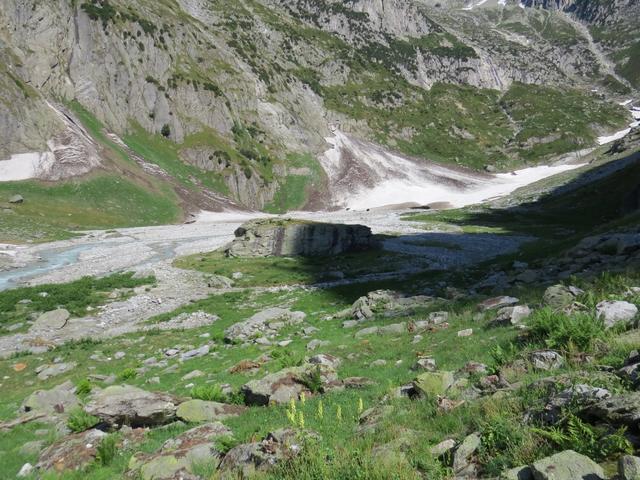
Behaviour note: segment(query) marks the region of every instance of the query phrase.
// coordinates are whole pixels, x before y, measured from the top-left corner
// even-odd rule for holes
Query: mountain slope
[[[0,7],[0,50],[6,65],[0,72],[4,88],[0,105],[0,159],[31,152],[54,159],[56,178],[38,173],[36,178],[57,180],[81,175],[98,167],[119,176],[110,155],[68,132],[68,122],[55,113],[76,103],[105,126],[105,132],[124,142],[124,154],[134,164],[155,164],[164,170],[158,177],[175,191],[184,211],[223,206],[209,199],[223,195],[246,207],[274,211],[291,208],[328,206],[327,179],[316,160],[331,146],[325,142],[335,128],[411,157],[481,169],[488,164],[500,169],[549,161],[558,155],[592,146],[598,135],[621,129],[629,120],[627,111],[602,96],[631,85],[613,70],[595,34],[592,39],[573,17],[544,9],[494,5],[465,9],[463,3],[363,0],[349,2],[252,0],[208,2],[203,0],[101,0],[44,2],[8,0]],[[75,155],[67,155],[68,169],[50,144],[75,145]],[[616,2],[619,18],[627,7]],[[592,35],[599,24],[587,24]],[[154,177],[148,168],[141,175]]]

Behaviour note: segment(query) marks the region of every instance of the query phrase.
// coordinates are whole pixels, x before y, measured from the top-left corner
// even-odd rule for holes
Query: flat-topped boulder
[[[250,221],[239,227],[234,233],[236,238],[224,248],[225,254],[230,257],[306,256],[326,256],[369,249],[376,244],[369,227],[361,225],[353,225],[321,223],[289,219],[261,219]]]

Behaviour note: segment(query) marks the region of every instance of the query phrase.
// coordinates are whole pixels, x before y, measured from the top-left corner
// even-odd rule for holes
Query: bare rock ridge
[[[368,226],[356,225],[333,224],[288,220],[254,220],[243,225],[234,232],[236,238],[224,248],[226,255],[230,257],[304,256],[324,256],[333,255],[372,248],[376,243]]]

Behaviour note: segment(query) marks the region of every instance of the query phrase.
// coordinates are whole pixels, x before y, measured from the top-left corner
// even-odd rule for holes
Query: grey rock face
[[[226,254],[231,257],[303,256],[323,256],[336,255],[352,251],[365,250],[373,247],[375,243],[369,227],[357,225],[330,224],[284,220],[256,220],[247,223],[237,229],[235,233],[236,238],[225,248]]]
[[[629,324],[634,319],[638,312],[638,308],[634,304],[624,301],[602,301],[596,305],[596,315],[603,320],[607,328],[610,328],[619,323]]]
[[[619,395],[616,395],[598,402],[587,409],[583,413],[589,418],[605,421],[614,425],[627,426],[632,429],[638,429],[640,426],[640,392],[631,392]]]
[[[91,394],[85,407],[85,412],[98,417],[103,421],[111,425],[128,425],[133,427],[142,426],[160,425],[172,421],[175,417],[177,403],[173,397],[167,394],[151,392],[127,385],[111,386]]]
[[[534,480],[558,480],[562,479],[589,480],[602,480],[606,478],[604,473],[601,467],[593,461],[587,457],[571,450],[567,450],[542,459],[534,463],[531,467],[533,474]]]

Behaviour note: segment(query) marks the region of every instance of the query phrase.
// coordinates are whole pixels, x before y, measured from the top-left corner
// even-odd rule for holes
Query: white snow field
[[[320,161],[328,176],[334,206],[359,210],[384,206],[411,203],[421,205],[426,205],[437,202],[445,202],[454,207],[461,207],[509,194],[516,189],[550,176],[580,167],[581,163],[531,167],[505,174],[490,175],[459,168],[448,167],[426,162],[418,162],[389,152],[373,144],[352,138],[339,131],[335,131],[333,136],[325,140],[333,146],[321,156]]]
[[[0,181],[16,181],[25,180],[38,177],[40,173],[49,169],[55,160],[53,152],[30,152],[32,153],[13,154],[9,160],[0,160]]]
[[[628,128],[623,129],[610,135],[600,136],[598,137],[597,141],[599,145],[603,145],[607,144],[624,137],[634,128],[640,126],[640,107],[634,107],[629,105],[634,101],[630,99],[623,102],[620,102],[619,105],[624,106],[630,106],[629,110],[631,114],[634,119],[634,121],[630,123]]]

